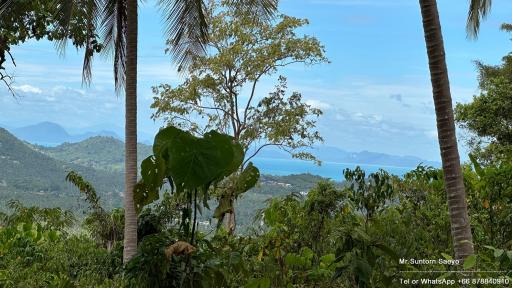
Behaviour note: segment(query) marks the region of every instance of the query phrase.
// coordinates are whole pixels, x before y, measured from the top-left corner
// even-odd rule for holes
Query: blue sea
[[[294,159],[266,158],[261,157],[256,157],[251,160],[259,169],[262,174],[266,174],[282,176],[293,174],[309,173],[331,179],[337,181],[343,181],[343,170],[347,168],[353,169],[359,166],[368,174],[383,169],[389,173],[394,175],[401,176],[410,171],[415,169],[417,167],[403,167],[379,165],[365,164],[343,163],[323,161],[322,162],[321,166],[315,165],[313,162]],[[48,147],[54,147],[59,145],[61,143],[40,142],[35,143],[36,144]]]
[[[406,173],[416,168],[417,167],[402,167],[364,164],[341,163],[322,161],[321,166],[317,166],[313,162],[294,159],[254,158],[252,160],[252,161],[262,174],[278,175],[283,176],[285,175],[307,173],[317,175],[337,181],[343,181],[343,170],[347,168],[353,169],[359,165],[367,174],[383,169],[390,173],[398,176],[402,176]]]

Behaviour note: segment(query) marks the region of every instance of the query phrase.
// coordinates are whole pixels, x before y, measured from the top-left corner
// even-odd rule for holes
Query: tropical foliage
[[[70,21],[69,25],[64,25],[63,20],[68,16],[64,8],[57,5],[55,0],[20,1],[4,0],[0,0],[0,81],[14,94],[12,85],[15,76],[8,72],[8,66],[5,65],[10,62],[14,66],[16,66],[15,58],[11,51],[11,47],[18,45],[32,39],[38,40],[43,39],[56,42],[61,48],[62,53],[65,46],[66,40],[71,39],[74,46],[78,48],[86,48],[86,58],[88,53],[100,52],[104,46],[97,40],[97,35],[91,32],[90,28],[90,5],[84,1],[80,7],[73,12],[73,21]]]
[[[23,206],[15,201],[11,205],[12,211],[3,217],[0,233],[0,284],[4,287],[23,287],[23,283],[35,283],[33,287],[60,285],[67,287],[114,287],[118,286],[139,287],[399,287],[398,278],[407,276],[414,277],[416,270],[446,270],[445,279],[464,278],[464,269],[511,271],[512,255],[509,239],[512,232],[511,206],[509,202],[512,184],[509,167],[482,167],[475,162],[474,166],[464,166],[469,208],[474,234],[476,255],[469,257],[463,265],[440,264],[424,266],[400,264],[399,259],[443,259],[450,263],[452,250],[449,216],[444,191],[444,178],[441,170],[421,166],[400,178],[382,171],[367,175],[360,169],[344,171],[346,184],[341,188],[328,181],[320,182],[304,196],[296,194],[269,199],[266,207],[259,212],[252,230],[242,235],[231,236],[221,227],[213,230],[200,228],[191,211],[205,209],[201,201],[194,201],[196,189],[164,193],[160,200],[141,209],[138,227],[138,250],[133,259],[123,268],[121,260],[122,239],[117,238],[110,249],[95,239],[96,235],[101,235],[95,226],[86,225],[77,233],[72,227],[72,213],[56,209],[43,209]],[[437,273],[427,274],[421,277],[440,277]],[[493,184],[503,188],[497,194]],[[96,217],[92,210],[88,217]],[[482,272],[479,277],[490,276]]]
[[[285,151],[295,158],[310,160],[317,159],[306,149],[323,140],[316,128],[316,118],[322,114],[321,110],[305,103],[300,92],[287,93],[287,79],[282,75],[278,75],[274,91],[260,92],[259,83],[265,78],[269,79],[284,68],[293,65],[311,65],[327,62],[323,46],[315,37],[297,35],[297,30],[308,24],[308,20],[282,15],[277,16],[271,24],[265,15],[254,14],[251,10],[243,9],[243,1],[221,1],[219,5],[213,2],[209,7],[209,18],[210,26],[208,52],[205,56],[199,55],[193,58],[187,72],[187,77],[184,83],[175,87],[165,83],[153,88],[155,95],[152,106],[155,110],[153,119],[162,119],[169,125],[188,130],[195,135],[201,135],[212,129],[231,135],[241,146],[246,155],[239,165],[241,169],[250,169],[245,165],[265,147],[273,146]],[[217,193],[220,203],[215,215],[220,221],[226,219],[226,227],[231,233],[235,230],[234,202],[246,190],[236,187],[237,177],[245,177],[242,173],[223,183]]]
[[[478,71],[478,75],[480,94],[473,97],[473,101],[469,103],[458,104],[455,110],[456,120],[461,128],[469,132],[466,141],[473,154],[480,160],[486,163],[497,162],[505,162],[510,163],[510,157],[512,150],[512,117],[510,116],[512,111],[512,95],[510,94],[512,65],[512,55],[507,55],[502,58],[502,63],[498,65],[487,65],[478,60],[476,64]],[[504,24],[502,27],[504,31],[512,32],[510,24]]]
[[[297,287],[401,287],[403,279],[425,278],[440,280],[489,279],[500,282],[482,284],[507,284],[512,278],[512,149],[510,80],[512,57],[508,54],[498,67],[477,62],[481,92],[471,103],[457,105],[454,118],[436,0],[420,0],[444,169],[421,165],[401,177],[382,170],[369,174],[359,167],[339,171],[345,181],[338,183],[310,175],[286,176],[263,176],[250,160],[263,146],[278,146],[299,159],[316,160],[305,149],[322,139],[314,127],[321,111],[305,103],[297,91],[287,97],[287,78],[277,75],[279,68],[297,63],[309,65],[327,62],[322,45],[315,37],[296,35],[296,30],[307,24],[307,20],[281,15],[271,18],[278,1],[209,1],[159,1],[167,17],[168,45],[187,80],[176,87],[164,84],[155,88],[154,118],[163,118],[168,123],[156,135],[151,149],[146,148],[144,161],[137,162],[136,124],[137,0],[97,1],[0,1],[0,80],[10,84],[3,65],[10,55],[10,47],[27,40],[45,38],[63,43],[69,38],[76,47],[86,46],[85,81],[90,79],[90,56],[106,47],[113,49],[116,89],[126,84],[127,100],[136,102],[127,105],[129,143],[125,155],[112,138],[104,151],[94,151],[101,139],[49,149],[23,143],[4,130],[0,130],[0,191],[3,197],[36,188],[41,197],[31,200],[65,198],[60,191],[69,189],[88,206],[85,217],[62,207],[47,208],[10,200],[0,215],[0,287],[244,287],[248,288]],[[481,19],[489,13],[491,0],[471,0],[467,32],[476,37]],[[123,157],[126,165],[125,209],[111,207],[105,197],[115,192]],[[255,214],[253,221],[242,233],[234,233],[235,200],[248,195],[249,204],[237,208],[247,215]],[[468,142],[471,152],[468,163],[460,164],[454,121],[471,133]],[[256,94],[256,87],[262,77],[278,76],[275,90],[266,96]],[[279,190],[271,184],[254,190],[260,182],[276,183],[280,179],[294,179],[302,191]],[[55,177],[70,182],[69,187],[52,185]],[[104,44],[97,42],[95,29],[103,29]],[[476,283],[469,283],[463,287],[482,287]],[[512,25],[505,24],[502,29],[512,31]],[[249,87],[247,97],[242,97],[245,86]],[[221,225],[228,214],[228,226]]]

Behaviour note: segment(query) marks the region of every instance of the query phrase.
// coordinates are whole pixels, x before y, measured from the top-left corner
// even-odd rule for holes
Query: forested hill
[[[35,150],[28,144],[19,140],[5,129],[0,128],[0,200],[3,205],[10,199],[19,199],[28,204],[42,206],[60,206],[64,208],[73,209],[77,202],[78,191],[70,184],[66,183],[65,179],[66,173],[72,170],[79,172],[88,179],[92,179],[95,186],[107,207],[119,206],[121,202],[121,192],[123,188],[123,175],[118,172],[101,171],[88,167],[58,160]]]
[[[103,136],[95,136],[80,142],[74,143],[65,143],[55,147],[34,146],[35,149],[47,155],[65,162],[70,163],[87,166],[92,168],[111,171],[124,171],[124,143],[120,140],[113,137]],[[151,146],[138,143],[138,156],[139,164],[143,159],[152,154],[152,150]]]
[[[124,146],[123,142],[114,138],[101,136],[93,137],[77,143],[66,143],[56,147],[46,147],[29,144],[18,139],[6,130],[0,127],[0,204],[0,210],[4,209],[6,201],[12,199],[17,199],[28,205],[36,205],[42,207],[60,207],[64,209],[79,210],[86,208],[85,203],[80,199],[78,190],[70,184],[65,181],[66,173],[72,170],[79,172],[89,181],[93,184],[107,208],[122,206],[123,176],[123,170]],[[307,174],[278,176],[261,175],[259,185],[243,195],[236,206],[238,213],[239,224],[244,225],[250,224],[257,209],[264,207],[265,201],[273,197],[280,196],[296,192],[305,192],[314,186],[323,177]],[[143,144],[139,144],[139,161],[151,154],[151,147]]]

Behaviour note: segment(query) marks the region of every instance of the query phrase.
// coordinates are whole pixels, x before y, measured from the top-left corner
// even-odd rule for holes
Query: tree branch
[[[296,60],[294,61],[290,61],[290,62],[272,65],[267,66],[255,79],[253,82],[250,96],[246,106],[244,110],[244,119],[241,128],[242,131],[245,127],[246,123],[248,114],[247,113],[255,93],[255,91],[256,85],[260,78],[267,73],[272,69],[278,67],[282,67],[287,66],[291,64],[298,63],[304,63],[305,61],[300,60]],[[280,58],[276,59],[276,62],[282,60],[287,59],[283,57],[284,58]]]
[[[7,53],[9,56],[10,57],[11,61],[15,67],[17,66],[15,61],[14,58],[9,50],[4,51],[7,52]]]
[[[15,91],[12,86],[12,85],[14,82],[13,77],[9,75],[5,74],[4,75],[1,71],[0,73],[0,81],[4,82],[4,83],[9,91],[12,95],[14,97],[16,97],[16,95]]]
[[[234,100],[234,107],[236,118],[235,120],[237,124],[237,131],[235,132],[236,136],[235,138],[237,138],[237,140],[240,133],[240,131],[239,130],[241,125],[240,120],[240,118],[238,110],[238,95],[234,90],[234,82],[236,78],[236,74],[234,75],[232,75],[231,71],[233,70],[229,69],[229,86],[231,95]]]
[[[260,73],[255,79],[253,83],[250,96],[246,106],[244,110],[244,118],[242,126],[245,128],[247,119],[248,113],[247,113],[253,98],[254,97],[256,85],[262,75],[263,75],[267,72],[263,71],[265,72]]]
[[[234,102],[232,98],[232,94],[230,90],[230,86],[228,78],[229,77],[225,75],[226,71],[220,75],[224,78],[225,86],[223,86],[224,91],[228,94],[231,113],[228,113],[229,117],[230,115],[233,131],[233,135],[236,139],[238,128],[235,122],[236,117],[234,113]]]
[[[196,108],[203,109],[216,110],[221,111],[227,114],[230,114],[230,112],[224,109],[219,107],[215,107],[205,106],[200,105],[190,102],[184,102],[184,104],[195,106]],[[232,116],[231,114],[230,116]]]
[[[284,146],[284,142],[280,143],[267,143],[263,145],[262,145],[249,157],[243,162],[242,167],[244,167],[248,161],[257,155],[264,147],[273,146],[283,147]]]

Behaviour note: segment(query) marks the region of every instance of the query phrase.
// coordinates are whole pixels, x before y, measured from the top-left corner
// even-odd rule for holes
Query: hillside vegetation
[[[11,199],[18,199],[25,205],[37,205],[41,207],[58,207],[71,210],[83,210],[86,206],[77,189],[65,181],[65,177],[69,171],[76,171],[93,184],[98,192],[102,203],[109,209],[122,207],[122,199],[124,160],[124,146],[123,142],[112,137],[96,136],[77,143],[67,143],[54,147],[46,147],[27,143],[20,140],[6,130],[0,128],[0,200],[3,204],[0,209],[5,211],[5,203]],[[264,207],[267,200],[273,197],[296,193],[305,192],[312,188],[323,177],[307,174],[279,176],[263,175],[259,185],[249,191],[239,200],[236,208],[239,213],[239,223],[242,227],[242,231],[251,224],[257,210]],[[139,162],[153,152],[151,146],[139,144]],[[208,220],[214,211],[205,211],[201,219]]]
[[[500,65],[489,65],[477,61],[479,96],[453,107],[437,0],[418,0],[429,67],[432,99],[415,76],[398,86],[400,64],[407,62],[415,70],[428,72],[412,62],[392,61],[396,65],[348,58],[364,52],[389,54],[386,61],[409,53],[385,51],[367,40],[383,40],[359,31],[356,40],[341,34],[375,21],[346,21],[343,13],[357,11],[393,16],[390,11],[409,11],[404,3],[380,5],[380,2],[409,2],[409,1],[308,1],[316,8],[297,12],[323,13],[329,27],[320,23],[307,27],[309,20],[280,13],[279,0],[155,1],[164,14],[166,51],[171,54],[180,75],[172,83],[152,83],[151,118],[162,125],[150,146],[137,143],[141,106],[147,105],[147,80],[158,81],[169,77],[156,67],[151,49],[137,53],[138,44],[154,44],[147,21],[139,32],[138,0],[88,1],[73,0],[0,1],[0,82],[15,96],[16,92],[36,96],[32,102],[42,108],[30,117],[80,123],[81,128],[99,122],[98,113],[109,113],[101,123],[117,122],[117,104],[125,104],[125,143],[115,139],[116,133],[71,135],[57,124],[45,122],[13,130],[18,137],[0,128],[0,288],[371,288],[372,287],[510,287],[512,281],[512,54],[505,55]],[[112,56],[114,78],[111,84],[119,95],[125,93],[125,101],[108,106],[97,95],[109,92],[100,70],[101,86],[75,91],[73,81],[47,95],[51,84],[26,74],[34,81],[14,85],[9,63],[16,65],[14,54],[19,44],[41,39],[56,41],[56,49],[63,53],[66,38],[77,48],[85,48],[82,84],[90,84],[98,75],[92,73],[92,59],[98,52]],[[275,164],[287,162],[289,157],[318,164],[367,163],[367,168],[353,165],[332,165],[332,175],[343,175],[343,183],[309,174],[278,176],[262,175],[262,171],[289,172]],[[438,140],[442,168],[435,162],[423,162],[420,158],[368,152],[351,153],[332,147],[316,148],[325,138],[344,146],[361,145],[399,153],[431,154],[420,150]],[[304,72],[303,68],[328,63],[326,48],[316,36],[307,34],[316,30],[323,37],[339,38],[359,51],[339,46],[331,62],[339,62],[341,53],[352,62],[346,68]],[[470,0],[466,36],[477,36],[481,20],[489,14],[493,0]],[[468,132],[469,162],[460,163],[456,125]],[[6,117],[10,122],[24,122],[17,112],[35,112],[24,107]],[[63,106],[63,96],[72,91],[79,97]],[[303,168],[299,163],[288,161],[293,171],[321,171]],[[358,72],[364,70],[372,76],[390,74],[376,82]],[[317,9],[318,2],[336,4],[338,9]],[[388,20],[392,25],[410,18],[406,14]],[[419,22],[405,25],[420,37]],[[399,26],[385,36],[405,35]],[[436,117],[437,131],[423,120]],[[324,113],[334,121],[322,123],[319,119]],[[504,24],[501,29],[512,33],[512,24]],[[331,25],[337,16],[343,25]],[[327,128],[335,134],[320,135]]]
[[[66,162],[86,166],[97,169],[111,171],[116,171],[120,172],[124,171],[124,143],[120,140],[113,137],[101,136],[95,136],[80,142],[74,143],[65,143],[55,147],[34,146],[37,150],[56,159]],[[137,148],[139,163],[143,159],[152,154],[152,150],[151,146],[139,143]]]
[[[69,171],[77,171],[85,177],[94,181],[104,203],[108,207],[118,207],[121,203],[121,195],[123,184],[122,174],[108,171],[101,171],[79,164],[66,162],[56,159],[32,149],[30,145],[17,139],[5,129],[0,128],[0,198],[4,204],[9,199],[20,199],[26,204],[55,207],[60,206],[66,209],[76,208],[78,191],[64,181],[65,177]]]

